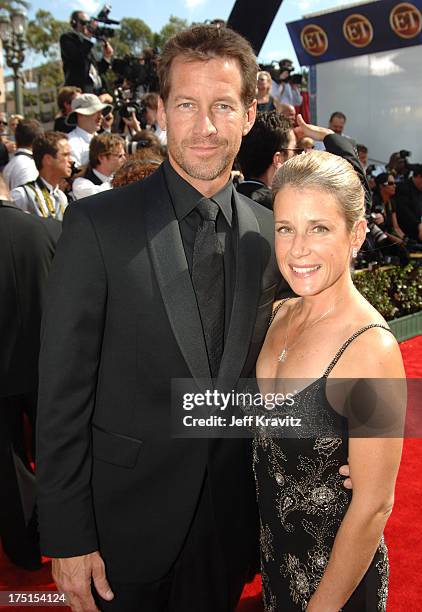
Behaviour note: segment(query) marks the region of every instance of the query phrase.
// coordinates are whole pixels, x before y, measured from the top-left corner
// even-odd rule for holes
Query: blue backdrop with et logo
[[[324,62],[422,44],[422,0],[412,0],[412,2],[400,2],[396,0],[382,0],[310,18],[286,24],[300,64],[308,66]]]

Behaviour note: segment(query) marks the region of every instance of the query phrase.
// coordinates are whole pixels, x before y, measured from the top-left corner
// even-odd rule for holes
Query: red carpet
[[[422,464],[422,439],[409,439],[405,442],[402,462],[397,483],[395,507],[386,530],[386,540],[389,550],[391,568],[390,581],[390,591],[388,603],[388,612],[412,612],[422,609],[422,583],[419,574],[422,563],[422,521],[420,513],[420,501],[422,497],[422,482],[420,475]],[[51,580],[50,565],[47,561],[38,572],[26,572],[15,567],[7,561],[0,551],[0,590],[51,590],[55,588]],[[408,377],[422,378],[422,335],[400,344]],[[263,608],[260,595],[260,580],[258,576],[254,582],[246,586],[237,612],[262,612]],[[10,608],[0,606],[0,610],[20,610],[24,612],[28,608],[15,606]],[[36,607],[47,612],[50,608]],[[59,608],[64,611],[69,608]]]

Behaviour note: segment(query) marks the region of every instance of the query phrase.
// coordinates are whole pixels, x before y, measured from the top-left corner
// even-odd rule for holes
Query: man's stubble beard
[[[219,177],[232,167],[235,158],[240,147],[240,141],[238,146],[230,146],[225,140],[222,144],[226,145],[221,155],[208,161],[189,162],[184,152],[186,145],[178,145],[172,142],[170,137],[168,144],[169,154],[188,176],[197,180],[212,181]]]

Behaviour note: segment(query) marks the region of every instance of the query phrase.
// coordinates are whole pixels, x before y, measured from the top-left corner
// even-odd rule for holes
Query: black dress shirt
[[[216,226],[217,234],[223,250],[225,283],[225,324],[224,329],[226,338],[232,309],[236,274],[236,247],[237,243],[236,220],[233,203],[233,185],[230,179],[227,184],[218,192],[210,198],[218,205],[220,210],[217,217]],[[165,178],[171,199],[179,225],[184,249],[190,273],[192,274],[193,251],[196,233],[202,219],[196,208],[197,204],[204,196],[178,174],[167,160],[163,163]]]

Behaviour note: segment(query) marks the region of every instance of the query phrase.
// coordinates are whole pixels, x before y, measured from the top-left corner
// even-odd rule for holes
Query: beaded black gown
[[[372,324],[357,331],[340,349],[321,378],[315,381],[296,395],[294,405],[288,409],[291,417],[306,414],[306,420],[315,432],[315,423],[324,420],[323,435],[319,437],[307,437],[306,430],[294,438],[268,436],[262,431],[257,433],[253,441],[253,464],[261,524],[260,528],[261,566],[265,612],[296,612],[305,610],[324,573],[337,531],[351,501],[352,491],[344,489],[343,480],[338,471],[341,466],[348,463],[348,438],[347,419],[335,412],[326,399],[326,380],[333,367],[352,340],[371,327],[383,327],[377,324]],[[342,610],[346,612],[377,612],[386,610],[389,568],[387,549],[382,538],[368,571]],[[327,436],[327,427],[332,425],[336,435]]]

